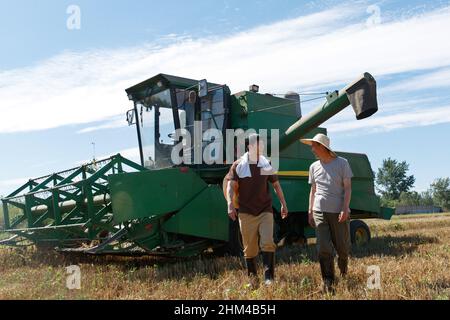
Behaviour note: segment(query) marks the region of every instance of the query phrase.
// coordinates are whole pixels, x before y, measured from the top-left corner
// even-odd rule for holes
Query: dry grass
[[[86,257],[36,251],[33,247],[24,250],[0,248],[0,299],[274,299],[450,299],[450,214],[408,216],[394,217],[392,221],[367,220],[371,228],[373,239],[367,248],[353,250],[348,278],[339,280],[335,296],[323,295],[320,290],[321,281],[313,240],[306,249],[298,247],[283,248],[277,252],[277,281],[274,287],[251,290],[245,287],[246,275],[242,259],[226,257],[219,258],[203,257],[187,261],[169,261],[148,257],[136,258],[114,257]],[[67,276],[65,267],[77,263],[82,271],[81,290],[69,290],[65,286]],[[369,265],[378,265],[381,270],[381,290],[369,290],[366,285],[368,276],[366,272]]]

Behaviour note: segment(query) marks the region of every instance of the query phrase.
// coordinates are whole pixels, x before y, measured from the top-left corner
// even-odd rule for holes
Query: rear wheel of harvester
[[[351,240],[352,244],[354,244],[359,247],[367,245],[370,241],[371,237],[370,230],[366,223],[360,220],[351,220],[350,223],[350,230]]]

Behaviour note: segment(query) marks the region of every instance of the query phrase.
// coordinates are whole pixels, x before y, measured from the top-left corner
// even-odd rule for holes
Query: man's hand
[[[287,206],[282,204],[281,207],[281,215],[282,219],[285,219],[288,215],[288,211]]]
[[[235,186],[235,181],[231,180],[228,180],[227,185],[227,193],[228,216],[234,221],[235,221],[237,217],[237,213],[233,202],[233,194]]]
[[[343,204],[341,213],[340,213],[338,221],[340,222],[344,222],[348,220],[350,216],[350,208],[349,208],[351,197],[351,179],[349,178],[345,178],[343,179],[344,187],[344,202]]]
[[[341,223],[342,222],[344,222],[348,220],[350,215],[350,210],[351,209],[347,208],[345,209],[340,212],[338,221]]]
[[[279,181],[278,180],[272,183],[272,184],[275,191],[280,201],[281,205],[281,215],[282,219],[285,219],[288,215],[288,211],[287,206],[282,189]]]
[[[311,227],[315,227],[316,226],[315,223],[313,215],[313,213],[311,210],[308,214],[308,221]]]
[[[228,206],[228,216],[234,221],[235,221],[237,217],[237,213],[235,208],[233,204],[234,203],[229,203]]]

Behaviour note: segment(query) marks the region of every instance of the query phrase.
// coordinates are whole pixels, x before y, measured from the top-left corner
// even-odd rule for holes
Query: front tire
[[[365,246],[370,242],[371,236],[370,230],[367,224],[364,222],[360,220],[351,220],[350,223],[350,229],[351,243],[357,246],[357,247],[361,247]]]

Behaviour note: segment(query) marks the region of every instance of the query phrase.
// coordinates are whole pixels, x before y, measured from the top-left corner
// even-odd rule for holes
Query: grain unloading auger
[[[376,83],[372,76],[366,73],[342,90],[329,93],[324,104],[302,118],[299,96],[290,92],[283,98],[257,92],[254,88],[231,95],[227,86],[160,74],[126,90],[135,107],[127,112],[128,123],[136,125],[141,163],[137,164],[118,155],[70,170],[31,180],[2,200],[6,232],[13,236],[1,243],[11,245],[32,244],[52,246],[62,251],[75,251],[100,254],[112,253],[123,254],[149,254],[173,256],[189,256],[211,249],[238,254],[241,249],[238,224],[228,219],[222,186],[230,164],[207,164],[203,161],[198,164],[175,164],[171,154],[178,142],[174,137],[175,129],[183,129],[192,134],[197,130],[204,139],[199,143],[194,141],[183,150],[184,159],[195,158],[196,149],[202,153],[213,143],[218,143],[206,135],[209,129],[218,129],[224,138],[220,146],[225,151],[227,129],[279,129],[282,133],[279,142],[280,149],[279,176],[290,211],[289,221],[276,219],[276,241],[284,239],[290,242],[314,236],[314,230],[307,225],[307,217],[309,186],[307,182],[309,166],[315,159],[309,148],[297,142],[300,137],[309,137],[319,132],[326,133],[326,129],[318,126],[351,104],[359,121],[377,112]],[[355,176],[352,181],[351,222],[352,241],[361,244],[370,240],[370,232],[366,224],[357,218],[390,218],[393,212],[390,208],[382,208],[374,192],[373,172],[366,155],[361,154],[336,152],[348,160]],[[274,210],[279,211],[279,204],[274,196]],[[215,152],[212,157],[220,158],[222,152]],[[195,124],[201,123],[200,129]]]

